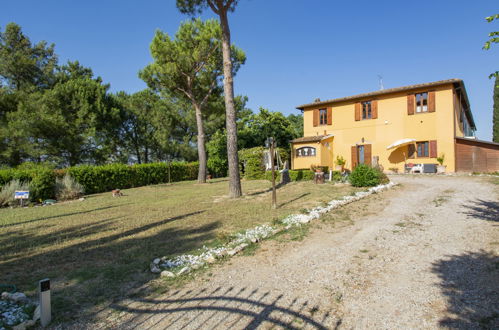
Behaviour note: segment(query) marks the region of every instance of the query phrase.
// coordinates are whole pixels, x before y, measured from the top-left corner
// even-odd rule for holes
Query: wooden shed
[[[499,143],[485,141],[473,139],[456,137],[456,142],[455,147],[456,153],[456,172],[499,172]]]

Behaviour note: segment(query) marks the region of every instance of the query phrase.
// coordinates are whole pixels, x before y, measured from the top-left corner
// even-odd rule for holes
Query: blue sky
[[[235,78],[235,93],[249,96],[249,107],[256,111],[261,107],[285,113],[299,113],[295,106],[312,101],[316,98],[326,99],[373,91],[379,88],[378,75],[382,75],[385,88],[452,78],[462,78],[465,82],[478,129],[477,136],[481,139],[491,140],[493,81],[488,79],[488,74],[499,69],[499,46],[483,52],[482,47],[489,31],[499,31],[499,23],[486,23],[485,17],[499,12],[498,0],[410,1],[253,0],[240,0],[240,5],[230,17],[232,41],[247,53],[247,62]],[[137,72],[151,61],[149,46],[155,30],[160,29],[173,35],[181,22],[189,18],[179,13],[175,6],[175,0],[92,0],[80,1],[46,0],[4,1],[0,15],[0,25],[3,29],[8,22],[17,22],[33,41],[47,40],[55,45],[61,61],[78,60],[110,84],[113,91],[135,92],[146,87],[138,77]],[[202,18],[214,17],[207,12]]]

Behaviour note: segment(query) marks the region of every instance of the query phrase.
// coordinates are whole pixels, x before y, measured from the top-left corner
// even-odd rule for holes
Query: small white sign
[[[29,199],[29,191],[15,191],[15,199]]]

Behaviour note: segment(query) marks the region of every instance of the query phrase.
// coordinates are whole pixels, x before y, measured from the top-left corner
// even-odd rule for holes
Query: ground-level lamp
[[[268,150],[269,148],[271,166],[272,178],[272,208],[275,209],[277,208],[276,196],[275,175],[274,157],[275,141],[273,137],[268,137],[265,142],[265,145]]]

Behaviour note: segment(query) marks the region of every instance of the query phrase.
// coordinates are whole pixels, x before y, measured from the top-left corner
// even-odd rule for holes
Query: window
[[[364,164],[365,162],[365,152],[364,147],[363,145],[359,145],[358,147],[357,145],[358,163],[359,164]]]
[[[427,112],[428,112],[428,92],[422,92],[424,93],[419,93],[415,94],[416,102],[416,113]]]
[[[312,157],[316,155],[316,149],[312,147],[301,147],[296,150],[296,157],[307,157],[312,156]]]
[[[417,142],[417,157],[429,157],[429,143],[428,141],[425,141],[421,142]]]
[[[368,102],[362,102],[362,118],[363,120],[367,119],[371,119],[372,117],[372,108],[371,101],[366,101]]]
[[[319,121],[320,125],[327,125],[327,110],[325,109],[320,109],[319,112]]]

